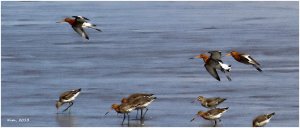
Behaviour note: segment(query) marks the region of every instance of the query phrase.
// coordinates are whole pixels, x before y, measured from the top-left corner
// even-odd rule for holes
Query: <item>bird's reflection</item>
[[[56,114],[56,121],[59,127],[75,127],[75,123],[73,122],[76,122],[76,117],[69,113],[70,114]]]

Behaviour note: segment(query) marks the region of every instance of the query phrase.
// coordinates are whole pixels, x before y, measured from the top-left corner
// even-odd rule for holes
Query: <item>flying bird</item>
[[[219,81],[220,81],[220,78],[216,70],[217,69],[221,70],[226,76],[229,81],[231,81],[230,75],[229,73],[231,70],[231,65],[224,64],[222,60],[221,59],[221,52],[219,51],[211,51],[207,52],[210,53],[210,56],[209,56],[205,54],[201,54],[191,58],[190,59],[198,58],[202,58],[205,64],[203,65],[210,74],[212,76]]]
[[[260,64],[255,60],[248,54],[241,53],[234,51],[232,51],[225,56],[231,56],[237,61],[241,63],[248,64],[246,65],[251,65],[256,68],[259,72],[263,72],[262,71],[260,67]]]
[[[70,24],[74,30],[76,32],[82,37],[88,40],[89,40],[89,37],[83,28],[89,28],[94,29],[100,32],[101,32],[101,30],[97,28],[96,29],[96,25],[88,22],[86,22],[90,20],[89,19],[85,17],[81,16],[72,16],[73,18],[68,17],[63,19],[63,20],[56,23],[61,23],[66,22]]]

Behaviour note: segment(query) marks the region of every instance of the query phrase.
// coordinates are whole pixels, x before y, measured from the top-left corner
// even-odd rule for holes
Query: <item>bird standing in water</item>
[[[111,106],[111,110],[114,110],[118,113],[120,113],[124,115],[123,118],[122,125],[123,125],[127,115],[128,122],[128,126],[129,124],[130,117],[129,114],[132,110],[136,109],[136,106],[132,105],[128,103],[121,103],[123,104],[118,105],[120,104],[114,104]],[[110,111],[110,110],[106,113],[104,114],[107,115]]]
[[[191,122],[198,116],[203,118],[207,120],[214,120],[214,128],[217,124],[217,120],[221,121],[220,119],[223,114],[230,108],[228,107],[224,108],[216,108],[205,112],[201,111],[198,111],[197,115],[196,113],[196,117],[194,117],[191,121]]]
[[[219,104],[223,103],[226,99],[225,98],[215,97],[210,98],[206,98],[202,96],[198,96],[198,98],[191,103],[193,103],[197,100],[200,102],[203,107],[208,108],[216,108]]]
[[[78,95],[80,94],[81,90],[81,88],[78,89],[69,91],[67,91],[61,94],[58,101],[56,101],[56,106],[57,110],[65,103],[69,103],[69,106],[65,109],[62,111],[64,112],[70,108],[73,104],[73,102]]]
[[[241,53],[234,51],[232,51],[225,56],[231,56],[237,61],[241,63],[248,64],[246,65],[251,65],[256,68],[259,72],[263,72],[262,71],[260,67],[260,64],[255,60],[248,54]]]
[[[122,98],[121,103],[127,103],[131,102],[129,103],[136,102],[144,102],[146,106],[141,105],[137,106],[136,111],[137,109],[136,120],[138,115],[138,110],[141,110],[141,114],[140,119],[142,119],[145,115],[148,110],[147,106],[151,103],[152,102],[154,101],[153,96],[155,94],[141,93],[135,93],[130,95],[126,98],[124,98],[126,97]],[[143,114],[143,109],[146,108],[146,112],[144,113]],[[148,100],[150,103],[146,104],[147,102]],[[134,100],[139,100],[137,101]],[[155,98],[156,100],[156,97]],[[142,100],[143,99],[145,100]]]
[[[81,16],[71,16],[74,18],[70,18],[68,17],[66,18],[61,21],[57,22],[58,23],[66,22],[70,24],[74,30],[75,31],[81,36],[86,39],[89,40],[89,37],[83,28],[91,28],[96,30],[100,32],[101,32],[101,30],[95,27],[97,26],[86,21],[89,21],[89,19],[85,17]]]

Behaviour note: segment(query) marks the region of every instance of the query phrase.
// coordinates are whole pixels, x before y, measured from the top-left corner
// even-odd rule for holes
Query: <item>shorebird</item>
[[[56,106],[57,110],[65,103],[69,103],[69,106],[65,109],[62,111],[64,112],[70,108],[73,104],[73,102],[78,95],[80,94],[81,90],[81,88],[78,89],[69,91],[67,91],[61,94],[58,101],[56,101]]]
[[[260,64],[255,60],[248,54],[241,53],[234,51],[232,51],[225,56],[231,56],[237,61],[241,63],[244,63],[245,64],[254,66],[259,72],[263,72],[262,71],[260,67]]]
[[[197,96],[199,97],[195,100],[191,102],[193,103],[197,100],[200,102],[203,107],[208,108],[215,108],[220,104],[226,100],[225,98],[215,97],[210,98],[206,98],[202,96]]]
[[[122,125],[123,125],[127,115],[128,123],[129,126],[129,122],[130,118],[129,113],[137,107],[135,106],[134,106],[128,103],[121,103],[123,104],[118,105],[120,104],[114,104],[111,106],[111,110],[108,111],[108,112],[104,114],[107,115],[112,109],[113,110],[117,111],[116,112],[124,115],[123,118]]]
[[[136,106],[136,109],[140,109],[141,111],[141,115],[140,119],[144,119],[145,116],[148,110],[148,108],[147,107],[157,98],[152,96],[149,97],[145,96],[140,96],[142,97],[138,97],[132,100],[129,100],[128,103],[133,105]],[[146,110],[143,114],[143,109],[147,109]]]
[[[197,116],[201,116],[203,118],[207,120],[214,120],[214,128],[217,124],[217,120],[221,121],[220,119],[223,114],[230,108],[228,107],[224,108],[217,108],[207,111],[208,112],[198,111],[198,112],[195,116],[191,121],[192,122]]]
[[[202,58],[205,63],[205,65],[204,65],[206,69],[210,74],[212,76],[219,81],[220,81],[220,78],[216,70],[217,69],[221,70],[226,76],[229,81],[231,81],[230,75],[229,73],[231,69],[231,65],[224,64],[221,59],[221,52],[219,51],[210,51],[207,53],[210,53],[210,58],[209,56],[205,54],[201,54],[191,58],[190,59],[198,58]]]
[[[155,100],[153,98],[155,97],[151,97],[155,94],[140,93],[135,93],[130,95],[126,98],[124,98],[126,97],[122,98],[121,102],[124,103],[132,102],[130,103],[134,102],[132,101],[138,102],[134,100],[138,100],[141,101],[139,100],[144,99],[145,101],[149,100],[150,103],[146,106],[137,106],[136,111],[137,109],[136,120],[138,115],[138,110],[141,110],[141,115],[140,119],[142,119],[144,117],[143,114],[143,109],[146,108],[148,110],[146,107],[152,102]],[[145,114],[147,112],[146,110]],[[156,97],[155,98],[156,100]]]
[[[260,115],[256,117],[253,121],[253,127],[262,127],[266,125],[270,120],[272,117],[273,115],[274,117],[275,113],[274,111],[273,113],[269,114]]]
[[[100,32],[101,32],[101,30],[97,28],[96,29],[96,25],[88,22],[86,22],[90,20],[89,19],[85,17],[81,16],[72,16],[73,18],[68,17],[62,20],[63,21],[56,22],[59,23],[66,22],[70,24],[74,30],[75,31],[81,36],[86,39],[89,40],[89,38],[87,34],[84,30],[83,28],[91,28],[96,30]]]

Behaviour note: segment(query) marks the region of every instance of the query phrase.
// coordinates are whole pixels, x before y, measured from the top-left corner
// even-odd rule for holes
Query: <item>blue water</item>
[[[2,67],[1,96],[2,126],[48,126],[52,127],[65,126],[121,126],[122,116],[112,112],[107,116],[103,116],[113,103],[120,103],[121,98],[130,94],[138,92],[155,93],[158,99],[149,106],[149,110],[143,125],[137,120],[131,120],[130,126],[194,126],[212,126],[211,122],[200,118],[191,123],[190,121],[198,110],[207,110],[198,104],[189,103],[199,95],[210,97],[220,96],[228,99],[219,107],[229,107],[228,111],[222,116],[222,122],[217,126],[251,126],[253,118],[258,115],[273,112],[277,113],[267,126],[278,127],[299,126],[299,57],[298,2],[2,2],[2,41],[1,53]],[[209,75],[203,66],[202,60],[190,60],[189,58],[208,50],[220,50],[224,52],[235,50],[248,53],[262,65],[262,73],[258,72],[253,67],[236,62],[232,57],[224,57],[222,61],[232,65],[232,82],[228,82],[224,74],[220,74],[221,82],[217,81]],[[83,39],[66,24],[57,24],[56,22],[68,16],[81,15],[86,17],[104,31],[100,33],[94,30],[86,30],[90,37],[89,42]],[[56,114],[55,102],[61,92],[82,87],[82,92],[76,100],[70,114]],[[134,118],[135,112],[129,114]]]

